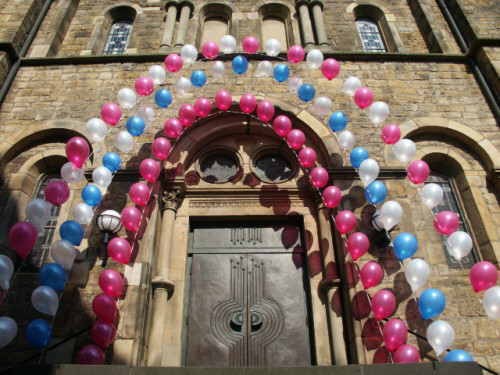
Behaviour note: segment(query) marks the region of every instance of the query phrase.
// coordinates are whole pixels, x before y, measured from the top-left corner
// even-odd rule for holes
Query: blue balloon
[[[331,130],[335,132],[341,131],[345,129],[347,125],[348,119],[348,118],[342,111],[338,111],[331,114],[328,120],[328,124]]]
[[[204,71],[200,70],[196,70],[192,72],[191,77],[191,82],[193,86],[197,87],[201,87],[205,85],[207,81],[207,77]],[[248,66],[248,61],[247,64]]]
[[[145,121],[140,117],[136,116],[132,116],[127,120],[126,127],[129,133],[134,136],[139,136],[143,134],[146,126]]]
[[[233,57],[232,64],[232,68],[235,73],[240,75],[245,73],[248,69],[248,61],[246,57],[240,55]]]
[[[95,206],[99,205],[102,199],[102,194],[98,186],[94,184],[87,184],[82,191],[81,196],[83,201],[87,204],[91,206]]]
[[[368,151],[365,148],[361,147],[356,147],[351,151],[350,156],[351,165],[355,168],[359,168],[361,164],[364,160],[368,159],[369,155]]]
[[[440,290],[433,288],[429,288],[424,291],[420,296],[418,300],[418,306],[421,316],[425,319],[430,319],[436,317],[441,314],[444,310],[446,305],[446,299],[444,294]]]
[[[173,99],[173,97],[169,90],[165,88],[160,88],[162,89],[157,90],[155,94],[155,102],[159,107],[166,108],[172,103]]]
[[[365,190],[365,197],[367,201],[373,204],[377,204],[383,202],[385,199],[387,195],[387,189],[384,183],[380,181],[374,181],[367,186]]]
[[[38,349],[42,349],[48,345],[51,339],[52,333],[52,327],[46,320],[42,319],[36,319],[31,321],[28,325],[26,329],[26,338],[30,345]]]
[[[397,258],[401,261],[410,257],[414,255],[417,250],[418,246],[418,241],[414,235],[406,232],[401,232],[403,233],[398,234],[393,241],[393,246],[394,252]]]
[[[45,286],[49,286],[58,292],[63,291],[67,280],[67,275],[63,268],[59,264],[55,263],[48,263],[43,265],[39,273],[40,284]]]
[[[114,152],[107,152],[103,157],[102,161],[104,167],[108,168],[111,172],[115,172],[120,169],[121,161],[121,159],[118,153]]]
[[[273,75],[276,81],[281,82],[288,80],[289,76],[289,69],[287,64],[278,64],[274,67],[273,71]]]
[[[307,102],[311,101],[314,97],[316,92],[315,88],[312,85],[308,84],[302,84],[298,89],[298,96],[302,101]]]
[[[61,225],[59,230],[61,238],[71,243],[76,246],[79,246],[84,235],[84,231],[82,227],[78,222],[71,220],[67,220]]]
[[[474,359],[472,355],[466,351],[458,349],[454,350],[452,350],[446,354],[446,355],[443,359],[444,362],[474,362]]]

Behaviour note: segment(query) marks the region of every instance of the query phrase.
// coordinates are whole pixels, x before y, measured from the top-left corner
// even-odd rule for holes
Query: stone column
[[[172,45],[174,30],[176,24],[177,12],[177,4],[174,2],[170,2],[172,3],[167,4],[167,14],[166,21],[163,34],[160,48],[163,49],[167,47],[171,47]]]
[[[162,197],[162,209],[163,213],[161,225],[161,231],[158,242],[156,245],[153,268],[152,289],[153,294],[152,305],[152,313],[150,318],[151,324],[149,333],[147,363],[148,366],[160,366],[163,354],[163,350],[162,339],[166,333],[164,329],[166,317],[167,302],[174,289],[174,283],[169,280],[169,263],[172,246],[172,238],[176,214],[181,198],[181,192],[178,190],[165,191]]]
[[[297,3],[299,12],[300,26],[301,24],[304,39],[303,42],[305,46],[311,45],[315,45],[314,37],[308,4],[306,1],[301,1]]]
[[[191,11],[191,9],[189,5],[185,3],[184,2],[181,6],[181,11],[178,29],[176,38],[175,42],[175,46],[181,46],[185,44],[185,38],[188,26],[189,18]]]
[[[325,46],[329,45],[326,33],[324,24],[323,11],[323,4],[318,0],[312,3],[312,8],[313,18],[315,23],[316,33],[318,40],[318,45]]]
[[[342,316],[337,316],[332,307],[331,302],[334,295],[340,286],[335,268],[336,267],[334,255],[334,248],[332,238],[331,227],[329,219],[330,209],[321,204],[318,211],[318,223],[320,246],[321,252],[323,256],[324,268],[324,277],[322,283],[327,299],[325,302],[327,308],[331,326],[331,342],[333,346],[333,359],[335,365],[348,365],[346,347],[344,337],[344,329]]]

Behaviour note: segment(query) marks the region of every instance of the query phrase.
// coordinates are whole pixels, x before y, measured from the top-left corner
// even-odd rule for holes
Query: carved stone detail
[[[161,195],[161,210],[171,210],[176,212],[180,205],[184,196],[184,192],[180,189],[172,189],[168,190],[164,190]]]

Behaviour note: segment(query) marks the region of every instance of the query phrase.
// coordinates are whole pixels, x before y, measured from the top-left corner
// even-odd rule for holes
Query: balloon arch
[[[194,124],[213,115],[214,106],[221,112],[241,113],[258,120],[271,129],[293,150],[301,167],[327,208],[337,208],[343,195],[338,187],[331,185],[328,171],[317,163],[317,154],[314,148],[304,146],[307,137],[301,130],[294,128],[288,115],[275,115],[274,105],[268,100],[258,100],[249,92],[239,97],[239,112],[230,111],[234,101],[228,90],[218,89],[213,100],[201,96],[192,104],[180,104],[177,117],[164,121],[164,136],[156,137],[152,143],[152,157],[140,162],[139,171],[145,182],[137,182],[130,187],[129,196],[134,205],[123,208],[120,221],[126,229],[137,234],[143,219],[142,210],[151,200],[153,188],[161,172],[161,163],[167,160],[177,140]],[[332,112],[332,100],[325,96],[316,96],[316,89],[292,74],[286,60],[273,65],[269,60],[259,61],[255,74],[261,77],[273,77],[277,83],[288,83],[288,88],[303,102],[312,103],[311,110],[320,117],[328,117],[327,123],[344,151],[350,150],[350,161],[364,185],[366,200],[377,207],[373,222],[380,230],[391,231],[400,221],[404,211],[395,200],[385,201],[388,191],[384,183],[378,180],[379,166],[364,147],[355,147],[355,135],[347,129],[348,117],[342,112]],[[51,255],[55,262],[44,265],[40,271],[40,286],[32,293],[32,303],[36,310],[55,318],[61,296],[79,246],[85,234],[83,227],[91,222],[105,192],[122,163],[119,152],[106,152],[101,165],[93,170],[92,181],[81,190],[82,201],[72,208],[74,219],[64,222],[59,229],[61,238],[51,246]],[[27,220],[15,224],[9,231],[9,245],[25,261],[35,244],[38,232],[49,219],[51,205],[61,205],[69,199],[69,185],[85,179],[83,167],[90,154],[90,146],[83,137],[73,137],[67,142],[66,153],[69,160],[60,170],[62,179],[51,180],[45,191],[45,199],[30,200],[26,210]],[[112,269],[104,269],[98,278],[102,292],[93,299],[92,307],[98,319],[91,329],[92,344],[81,347],[75,361],[84,364],[100,364],[105,362],[104,350],[114,341],[118,313],[117,299],[123,297],[125,284],[122,274]],[[100,118],[92,118],[86,124],[91,142],[103,142],[111,128],[117,125],[123,117],[123,110],[134,110],[139,98],[153,95],[158,108],[168,108],[173,102],[172,92],[163,87],[167,73],[162,65],[153,65],[146,74],[135,81],[135,89],[121,88],[117,95],[117,104],[110,102],[102,106]],[[415,346],[407,344],[408,328],[402,320],[393,318],[382,324],[396,311],[396,298],[391,290],[381,289],[368,299],[392,362],[401,363],[418,362],[421,355]],[[431,170],[424,160],[414,160],[417,145],[409,139],[402,139],[399,125],[386,123],[380,134],[383,143],[390,145],[396,158],[407,165],[407,176],[410,182],[418,186],[425,182]],[[406,278],[414,294],[426,284],[430,274],[430,267],[423,259],[412,258],[419,245],[414,233],[399,233],[392,241],[395,255],[402,264]],[[496,286],[498,273],[494,265],[488,262],[480,262],[471,267],[470,278],[475,292],[485,291],[483,304],[487,315],[492,319],[500,319],[500,286]],[[472,240],[467,233],[458,231],[459,219],[456,212],[442,211],[434,216],[434,226],[437,232],[448,236],[447,249],[458,262],[472,250]],[[387,103],[374,100],[373,92],[356,77],[345,78],[341,91],[352,97],[358,107],[366,110],[375,127],[385,122],[390,112]],[[358,261],[370,248],[370,241],[364,233],[354,231],[358,221],[351,210],[341,210],[332,218],[353,261]],[[446,321],[436,320],[427,328],[427,339],[438,357],[447,351],[443,361],[471,361],[473,356],[462,350],[448,350],[453,346],[454,330]],[[134,137],[142,135],[147,125],[155,120],[155,110],[150,105],[142,105],[126,120],[126,130],[118,131],[114,144],[119,151],[126,153],[134,150]],[[311,70],[320,69],[324,77],[331,80],[338,76],[341,64],[331,58],[325,59],[320,50],[312,50],[306,54],[302,46],[291,46],[287,54],[288,63],[295,65],[304,61]],[[439,289],[429,288],[422,291],[418,299],[418,308],[423,319],[436,318],[445,310],[446,298]],[[28,324],[25,335],[30,345],[44,351],[51,338],[53,320],[35,319]],[[166,71],[173,73],[195,62],[199,58],[197,48],[185,44],[180,55],[170,54],[165,59]],[[255,37],[245,37],[242,42],[244,54],[233,56],[231,63],[233,72],[238,75],[246,74],[250,63],[245,55],[258,53],[259,43]],[[201,52],[205,60],[214,60],[221,54],[234,54],[237,43],[234,37],[227,35],[220,40],[221,49],[215,42],[204,43]],[[385,272],[376,261],[369,261],[358,271],[364,290],[380,285]],[[129,264],[133,247],[128,239],[116,237],[109,242],[107,250],[110,257],[118,263]],[[207,74],[202,70],[194,70],[189,79],[182,77],[176,81],[176,92],[181,97],[193,88],[207,85]],[[440,185],[429,183],[420,188],[421,203],[430,208],[436,207],[444,198]],[[0,348],[9,344],[18,334],[15,319],[0,316]],[[15,267],[9,257],[0,255],[0,286],[7,290]],[[276,61],[281,50],[280,42],[271,38],[264,43],[265,53]],[[226,68],[222,60],[213,61],[211,72],[214,76],[223,76]]]

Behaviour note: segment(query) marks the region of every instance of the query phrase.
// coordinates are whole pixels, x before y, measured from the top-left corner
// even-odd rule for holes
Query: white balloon
[[[225,35],[221,38],[220,43],[220,48],[223,53],[227,54],[232,53],[235,51],[237,43],[236,39],[231,35]]]
[[[273,75],[273,67],[271,62],[269,61],[261,61],[257,66],[254,73],[255,77],[272,77]]]
[[[51,215],[51,207],[52,205],[48,202],[42,199],[34,199],[29,202],[26,208],[26,215],[28,220],[40,230],[44,228],[49,219]]]
[[[264,42],[264,50],[268,56],[276,56],[280,53],[282,48],[281,43],[279,40],[275,39],[269,39]]]
[[[197,48],[193,45],[189,44],[186,44],[181,48],[180,55],[182,58],[184,64],[189,65],[193,63],[197,60],[198,56],[198,52]]]
[[[137,101],[137,96],[135,92],[131,89],[129,88],[123,88],[118,91],[117,98],[117,100],[119,104],[122,109],[130,109],[134,107],[136,105]]]
[[[17,323],[11,318],[3,315],[0,319],[0,349],[6,346],[17,336],[18,330]]]
[[[12,261],[8,256],[4,255],[0,255],[0,285],[4,290],[8,290],[10,286],[10,280],[12,277],[14,270],[14,265]]]
[[[132,151],[134,147],[134,141],[133,137],[129,132],[125,131],[121,131],[116,135],[115,142],[115,147],[119,150],[126,153]]]
[[[370,120],[373,124],[377,125],[385,121],[389,115],[390,112],[389,107],[386,102],[378,101],[373,103],[372,103],[368,109],[368,116]]]
[[[60,172],[62,179],[66,181],[69,184],[74,184],[79,182],[83,180],[84,178],[84,172],[82,168],[77,168],[70,162],[66,162],[61,168]]]
[[[67,271],[71,270],[75,259],[78,254],[78,252],[71,243],[65,240],[58,240],[53,243],[50,248],[50,253],[53,260],[61,266]],[[85,204],[84,202],[80,204]]]
[[[153,122],[155,118],[155,113],[154,109],[150,106],[146,105],[143,105],[137,110],[135,115],[142,118],[143,119],[147,122]]]
[[[318,49],[313,49],[307,53],[306,61],[308,68],[312,70],[317,69],[321,66],[324,60],[324,56],[322,52]]]
[[[152,78],[155,85],[159,85],[165,82],[166,78],[166,72],[162,65],[154,65],[149,68],[148,75]]]
[[[405,268],[405,273],[406,279],[414,293],[426,284],[429,278],[431,271],[429,265],[425,261],[421,259],[416,258],[408,262]]]
[[[324,96],[320,96],[315,98],[313,104],[311,108],[312,112],[321,117],[327,116],[332,110],[332,100],[329,98]]]
[[[455,335],[454,329],[448,322],[441,320],[437,320],[430,324],[427,329],[426,333],[427,339],[429,343],[432,347],[438,356],[442,354],[445,350],[451,347],[454,341]]]
[[[223,62],[221,61],[215,61],[212,66],[212,71],[213,75],[217,77],[221,77],[224,75],[225,71],[225,66]]]
[[[381,226],[387,231],[389,231],[398,224],[400,223],[403,214],[403,210],[399,203],[395,201],[388,201],[383,204],[378,212],[378,216],[376,220],[377,225]]]
[[[338,134],[338,141],[342,149],[347,150],[348,150],[353,148],[356,141],[355,137],[352,132],[348,130],[344,130]]]
[[[461,231],[456,231],[451,234],[448,238],[446,243],[449,254],[458,261],[459,261],[470,253],[472,249],[473,245],[472,239],[468,233]]]
[[[288,83],[288,88],[292,93],[296,94],[299,87],[303,84],[303,80],[299,77],[295,76],[293,76],[289,78]]]
[[[496,320],[500,319],[500,286],[493,286],[486,290],[483,300],[483,306],[485,311],[489,318]]]
[[[342,89],[343,92],[348,95],[353,96],[355,91],[359,88],[363,86],[359,78],[353,76],[349,76],[344,82]]]
[[[88,120],[86,124],[87,131],[90,139],[93,142],[102,142],[105,138],[109,130],[108,126],[101,119],[97,118],[93,118],[89,120]]]
[[[421,200],[422,198],[422,203],[430,209],[431,209],[439,205],[443,200],[443,191],[440,185],[433,183],[429,183],[424,186],[420,192]]]
[[[184,77],[180,77],[177,81],[176,84],[176,88],[178,95],[183,96],[185,96],[192,88],[193,87],[191,82],[188,78]]]
[[[361,163],[359,168],[358,173],[361,179],[365,186],[369,185],[371,182],[375,181],[379,174],[380,170],[378,163],[373,159],[366,159]]]
[[[92,178],[94,182],[95,183],[101,187],[105,189],[111,184],[113,176],[111,171],[107,168],[103,166],[98,166],[100,167],[95,168],[92,174]]]
[[[34,308],[38,311],[45,314],[53,316],[56,314],[59,306],[59,299],[57,293],[51,287],[47,286],[38,286],[33,292],[31,297],[31,301]]]
[[[392,150],[395,157],[401,162],[406,164],[410,162],[414,157],[416,153],[416,146],[414,142],[408,139],[402,139],[393,145]]]
[[[81,202],[72,207],[72,211],[74,219],[79,223],[85,225],[89,224],[92,220],[94,213],[92,207],[83,202]]]

